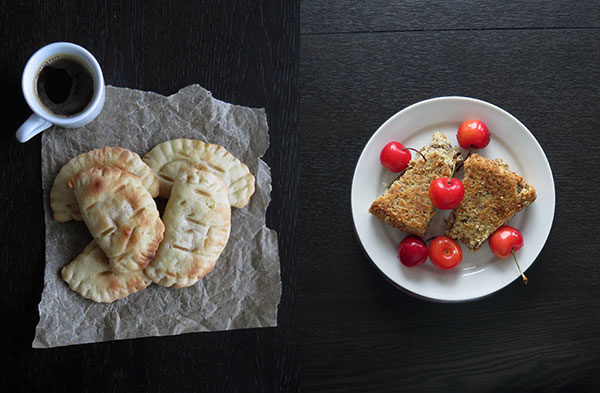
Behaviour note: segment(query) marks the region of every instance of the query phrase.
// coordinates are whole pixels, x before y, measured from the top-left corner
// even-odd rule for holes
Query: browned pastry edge
[[[495,230],[508,221],[516,214],[536,199],[536,192],[534,187],[526,183],[522,177],[508,169],[505,163],[485,158],[477,154],[472,154],[465,162],[464,167],[465,175],[463,181],[465,189],[465,195],[460,205],[452,211],[447,221],[446,234],[453,239],[461,241],[472,251],[478,250]]]

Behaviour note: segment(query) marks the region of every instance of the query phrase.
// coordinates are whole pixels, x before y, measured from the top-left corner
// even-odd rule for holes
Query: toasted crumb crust
[[[452,211],[447,221],[446,234],[453,239],[461,241],[472,251],[478,250],[493,232],[525,207],[531,204],[536,198],[536,192],[533,186],[527,184],[521,176],[509,170],[507,165],[501,161],[488,159],[473,153],[465,162],[464,167],[465,175],[463,182],[465,189],[465,195],[460,205]]]
[[[431,143],[420,150],[428,161],[424,161],[419,154],[415,153],[407,168],[382,195],[377,198],[370,207],[369,212],[389,225],[400,230],[423,237],[434,214],[435,209],[430,200],[428,193],[430,182],[439,177],[448,177],[451,172],[453,163],[456,156],[459,164],[462,160],[459,147],[452,147],[443,133],[435,132]]]

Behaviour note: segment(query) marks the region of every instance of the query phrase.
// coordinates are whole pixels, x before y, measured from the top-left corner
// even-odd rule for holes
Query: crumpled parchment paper
[[[255,109],[228,104],[213,98],[210,92],[197,85],[191,85],[168,97],[150,92],[107,86],[105,104],[100,116],[87,126],[77,129],[52,128],[44,132],[42,138],[42,180],[44,192],[46,259],[44,287],[39,305],[40,318],[32,346],[36,348],[60,346],[148,336],[176,335],[182,333],[276,326],[278,305],[281,293],[280,267],[276,232],[265,227],[265,212],[270,201],[271,183],[270,167],[260,159],[269,146],[268,127],[264,109]],[[92,238],[83,222],[59,223],[53,220],[49,202],[49,193],[56,175],[63,165],[78,154],[106,146],[120,146],[131,150],[142,156],[158,143],[180,137],[192,138],[222,145],[247,165],[256,178],[256,191],[247,206],[241,209],[232,208],[231,233],[229,241],[212,272],[194,286],[183,289],[165,288],[152,284],[146,289],[110,304],[95,303],[70,290],[60,277],[60,269],[78,255]]]

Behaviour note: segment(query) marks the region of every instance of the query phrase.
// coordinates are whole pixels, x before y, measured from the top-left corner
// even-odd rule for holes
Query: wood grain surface
[[[303,392],[466,392],[545,392],[596,391],[600,380],[600,301],[598,296],[600,272],[596,259],[600,184],[595,180],[600,173],[595,162],[600,153],[596,135],[600,124],[597,101],[600,97],[600,31],[597,27],[597,3],[535,2],[478,2],[486,11],[464,20],[471,29],[460,28],[457,18],[471,2],[438,2],[426,19],[417,17],[434,2],[361,2],[303,1],[301,5],[300,120],[301,194],[299,348]],[[366,142],[381,124],[400,109],[424,99],[447,95],[461,95],[484,99],[511,112],[531,130],[544,149],[553,170],[557,199],[553,228],[544,249],[528,272],[529,286],[517,280],[494,295],[471,303],[437,304],[415,299],[391,286],[363,254],[354,234],[350,206],[350,189],[355,164]],[[514,11],[522,5],[525,14],[513,12],[511,21],[496,17],[501,4]]]
[[[3,323],[0,338],[0,391],[21,392],[181,392],[294,391],[298,389],[296,305],[298,268],[297,234],[298,184],[298,73],[299,3],[292,1],[206,1],[192,2],[179,1],[87,2],[4,1],[0,18],[2,112],[4,123],[1,146],[0,195],[4,213],[0,252],[0,274],[3,278],[1,289]],[[26,60],[39,48],[48,43],[63,40],[77,43],[91,50],[102,66],[107,84],[154,91],[169,95],[192,82],[211,90],[216,98],[235,104],[266,108],[270,130],[270,147],[264,159],[271,166],[273,179],[272,201],[267,214],[267,224],[278,232],[283,286],[277,328],[245,330],[120,341],[33,351],[31,344],[38,319],[37,308],[43,284],[44,238],[40,162],[40,136],[25,144],[18,144],[13,132],[31,114],[21,94],[20,79]]]
[[[353,1],[349,0],[303,0],[301,10],[301,34],[338,34],[352,32],[417,31],[426,30],[519,29],[572,28],[600,28],[600,3],[593,1],[549,0],[500,1],[488,0],[455,0],[451,1],[427,0],[406,0],[402,1],[374,0]]]

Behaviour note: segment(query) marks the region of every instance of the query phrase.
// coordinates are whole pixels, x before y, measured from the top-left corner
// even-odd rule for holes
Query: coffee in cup
[[[28,61],[23,72],[21,83],[24,97],[33,113],[17,130],[16,137],[20,142],[24,142],[53,125],[65,128],[76,128],[85,126],[96,118],[102,109],[105,98],[105,86],[101,69],[97,61],[90,52],[78,45],[66,42],[57,42],[45,46],[37,51]]]
[[[48,59],[42,65],[38,71],[35,79],[36,97],[40,102],[43,107],[56,116],[65,117],[73,116],[84,111],[90,103],[94,95],[94,79],[90,69],[77,58],[72,56],[59,54]]]

